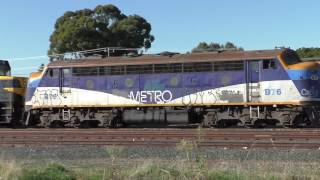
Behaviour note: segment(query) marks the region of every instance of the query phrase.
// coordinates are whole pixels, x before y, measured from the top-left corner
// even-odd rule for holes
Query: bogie
[[[311,127],[311,122],[306,114],[305,109],[300,107],[292,108],[294,107],[276,107],[278,108],[267,106],[259,107],[259,114],[252,115],[252,111],[250,114],[250,107],[233,106],[228,108],[222,106],[219,107],[176,108],[172,107],[130,108],[114,108],[110,109],[100,108],[92,108],[68,109],[64,108],[60,109],[45,109],[33,111],[28,124],[32,125],[36,125],[40,127],[79,127],[83,128],[102,127],[107,127],[111,128],[128,126],[133,125],[147,125],[156,127],[158,125],[166,126],[171,125],[188,125],[197,124],[203,127],[216,127],[220,128],[233,127],[252,127],[256,128],[267,127]]]

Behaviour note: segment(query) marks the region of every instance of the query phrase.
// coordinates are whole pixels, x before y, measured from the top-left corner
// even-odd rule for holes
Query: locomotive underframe
[[[263,127],[269,125],[273,126],[292,127],[315,127],[319,126],[319,107],[315,106],[298,106],[283,105],[279,106],[219,106],[189,107],[159,107],[115,108],[93,108],[89,107],[85,108],[60,108],[40,109],[30,110],[26,121],[26,125],[34,125],[44,127],[118,127],[135,124],[144,125],[188,125],[192,124],[199,125],[203,127],[228,127],[232,126],[247,127]]]

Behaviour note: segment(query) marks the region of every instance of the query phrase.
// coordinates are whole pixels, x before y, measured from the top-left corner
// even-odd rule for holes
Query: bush
[[[41,169],[42,168],[38,169],[33,168],[29,169],[24,169],[22,174],[21,179],[26,180],[75,180],[76,178],[75,174],[71,171],[66,169],[64,166],[57,164],[51,164],[46,167],[47,168]]]

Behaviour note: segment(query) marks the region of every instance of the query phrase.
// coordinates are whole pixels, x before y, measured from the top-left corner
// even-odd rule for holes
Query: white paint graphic
[[[309,88],[311,89],[302,89],[301,91],[301,95],[305,97],[318,97],[319,95],[319,91],[314,87]]]
[[[171,91],[167,90],[163,91],[138,91],[135,93],[132,91],[130,91],[129,96],[128,94],[129,99],[137,101],[141,103],[154,102],[158,103],[161,102],[170,102],[172,99],[172,95]]]

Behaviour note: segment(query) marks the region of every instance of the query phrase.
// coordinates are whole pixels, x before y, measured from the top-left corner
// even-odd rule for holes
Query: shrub
[[[64,166],[57,164],[53,163],[55,164],[50,164],[46,167],[43,170],[42,168],[38,169],[36,168],[24,169],[22,174],[21,179],[26,180],[75,180],[76,178],[75,174],[71,171],[66,169]]]

